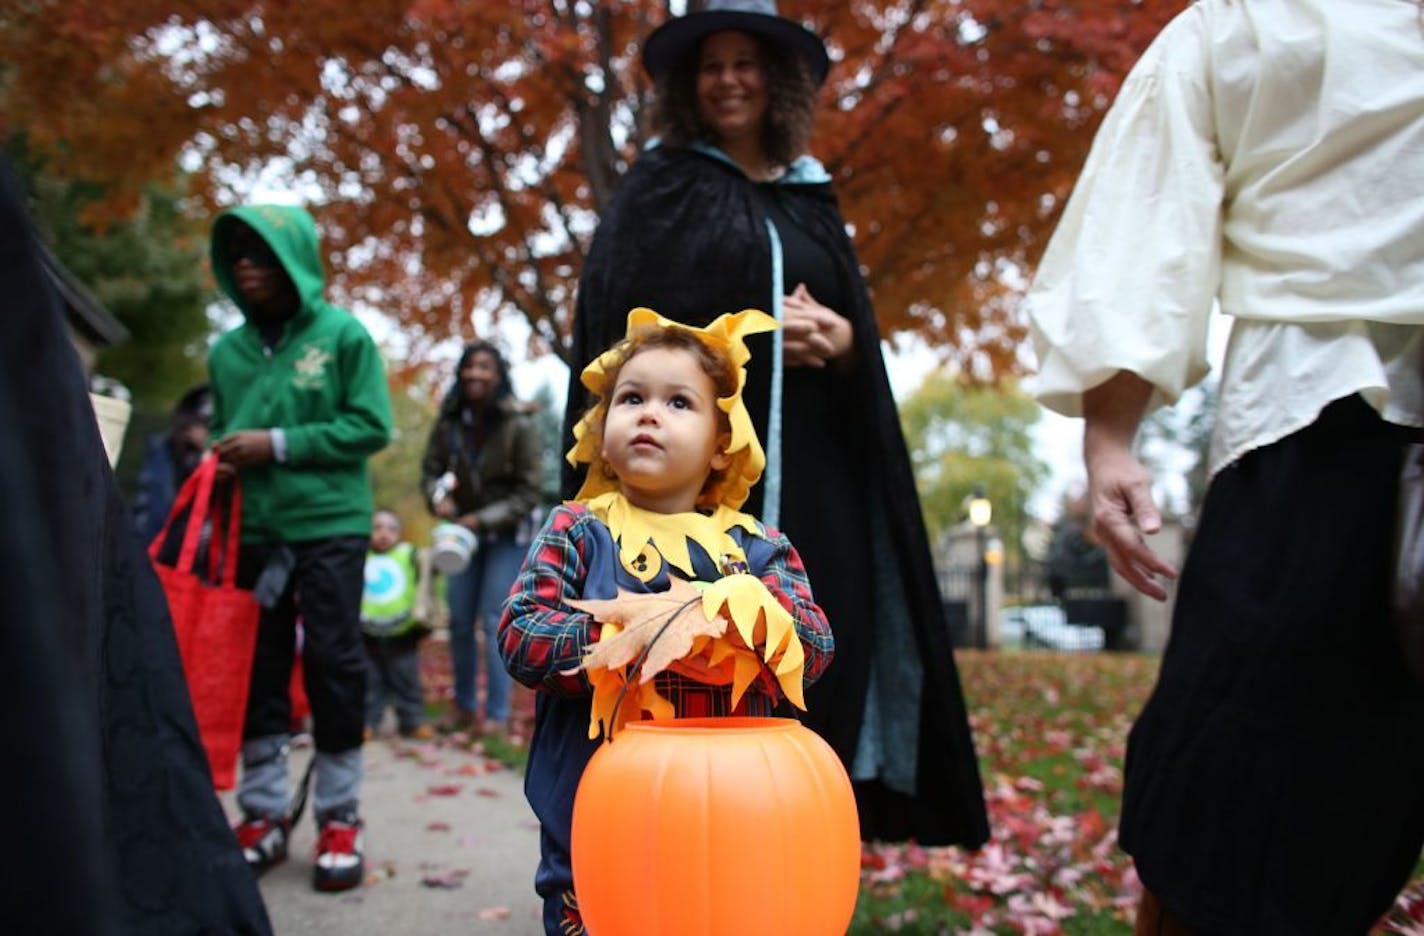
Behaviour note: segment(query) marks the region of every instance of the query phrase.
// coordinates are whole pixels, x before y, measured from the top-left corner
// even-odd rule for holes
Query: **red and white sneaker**
[[[313,887],[322,891],[343,891],[360,885],[364,877],[364,845],[363,824],[355,812],[327,816],[320,823],[314,858]]]
[[[289,829],[285,819],[256,816],[248,814],[233,830],[248,866],[258,875],[287,858]]]

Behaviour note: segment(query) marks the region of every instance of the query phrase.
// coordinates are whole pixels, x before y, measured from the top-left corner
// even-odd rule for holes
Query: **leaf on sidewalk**
[[[467,762],[455,769],[447,772],[452,775],[473,776],[478,776],[490,772],[486,762]]]
[[[505,906],[492,906],[480,910],[478,914],[479,919],[483,921],[495,921],[507,919],[512,915],[511,909]]]
[[[448,784],[435,784],[428,787],[426,792],[432,796],[439,796],[448,797],[458,795],[462,789],[462,785],[457,783],[450,783]]]
[[[430,888],[443,889],[457,889],[463,886],[464,881],[470,872],[466,869],[453,869],[445,872],[428,873],[421,878],[422,885]]]

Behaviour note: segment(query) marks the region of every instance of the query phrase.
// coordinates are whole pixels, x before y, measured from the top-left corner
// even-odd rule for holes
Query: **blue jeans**
[[[503,664],[496,642],[496,632],[504,602],[522,565],[526,547],[517,544],[511,534],[481,538],[467,569],[448,580],[447,593],[450,612],[450,644],[454,681],[455,703],[461,711],[473,713],[476,709],[477,650],[473,623],[478,614],[485,639],[485,667],[487,675],[486,720],[504,722],[508,720],[511,679]]]

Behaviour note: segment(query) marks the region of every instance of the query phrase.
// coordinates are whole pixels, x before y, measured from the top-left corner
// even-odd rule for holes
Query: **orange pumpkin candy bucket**
[[[587,765],[575,797],[572,828],[573,875],[583,921],[592,936],[839,936],[849,927],[857,896],[860,854],[859,825],[851,784],[837,756],[823,740],[793,719],[730,717],[629,722],[612,742],[601,745]]]

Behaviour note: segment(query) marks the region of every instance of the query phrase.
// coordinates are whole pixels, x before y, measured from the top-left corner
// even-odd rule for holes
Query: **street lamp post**
[[[982,485],[976,485],[968,505],[968,518],[975,531],[976,555],[976,596],[975,645],[981,649],[987,649],[988,597],[988,568],[986,544],[987,528],[992,518],[992,504],[986,495]]]

